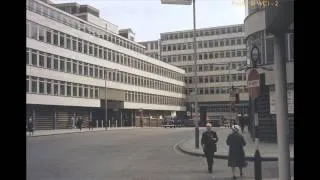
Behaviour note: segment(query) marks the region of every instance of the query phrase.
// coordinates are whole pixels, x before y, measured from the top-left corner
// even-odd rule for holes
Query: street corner
[[[202,148],[196,149],[194,147],[190,146],[192,143],[191,141],[195,139],[185,138],[187,139],[183,139],[178,142],[175,147],[176,149],[185,154],[186,154],[194,156],[205,156],[203,152],[202,153]]]

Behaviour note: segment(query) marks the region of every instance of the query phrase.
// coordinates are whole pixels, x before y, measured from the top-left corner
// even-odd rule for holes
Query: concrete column
[[[91,120],[93,126],[92,114],[92,110],[90,108],[89,113],[89,120],[88,124]]]
[[[120,124],[121,128],[123,125],[122,112],[120,109]]]
[[[132,109],[131,118],[131,125],[133,128],[133,121],[134,115],[134,111]]]
[[[274,35],[274,52],[275,74],[275,81],[276,103],[276,109],[277,131],[277,139],[279,151],[279,158],[278,163],[279,171],[278,169],[279,175],[279,179],[284,180],[290,180],[290,161],[289,138],[289,129],[288,116],[287,93],[286,68],[286,63],[283,52],[284,52],[284,34],[279,35]]]

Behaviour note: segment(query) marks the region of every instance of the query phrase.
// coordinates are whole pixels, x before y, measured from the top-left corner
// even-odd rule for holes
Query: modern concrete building
[[[244,41],[244,33],[243,24],[235,25],[197,29],[197,53],[198,59],[197,63],[198,79],[198,98],[200,114],[200,125],[204,125],[206,121],[211,122],[215,125],[221,125],[221,119],[235,119],[237,113],[247,114],[248,106],[248,93],[246,87],[246,76],[244,71],[238,71],[239,68],[247,65],[247,54],[246,45]],[[191,108],[195,97],[191,95],[194,90],[194,75],[193,66],[194,62],[193,57],[193,30],[180,31],[161,33],[161,37],[160,41],[161,47],[160,52],[162,61],[178,67],[186,71],[185,77],[187,100],[188,115],[193,116]],[[240,95],[240,103],[235,105],[235,110],[231,110],[231,101],[229,91],[232,86],[235,87]],[[149,48],[150,42],[140,42],[147,47],[146,54],[155,52]]]
[[[81,117],[84,121],[84,127],[90,121],[99,120],[99,127],[105,118],[106,104],[108,110],[107,114],[111,124],[124,125],[140,125],[140,117],[145,126],[148,125],[155,126],[160,124],[159,117],[176,113],[178,116],[187,109],[184,105],[185,98],[184,89],[185,85],[184,78],[185,71],[181,69],[145,55],[145,47],[131,40],[134,33],[126,31],[130,36],[126,38],[119,34],[118,27],[100,18],[98,10],[92,7],[75,3],[59,4],[46,3],[38,0],[27,0],[26,7],[27,7],[26,22],[27,33],[26,42],[27,46],[26,55],[26,86],[27,118],[33,118],[36,130],[45,129],[54,129],[71,128],[74,124],[74,118]]]
[[[161,60],[161,42],[160,40],[157,40],[153,41],[149,41],[141,42],[139,43],[146,47],[145,53],[146,55],[151,57],[157,59]]]
[[[294,28],[293,21],[293,5],[291,0],[279,0],[274,3],[264,6],[254,3],[257,1],[249,0],[245,0],[246,10],[246,17],[244,23],[245,34],[244,35],[248,52],[249,52],[255,44],[260,50],[260,60],[256,63],[260,66],[267,67],[274,70],[272,71],[267,71],[262,69],[258,69],[259,73],[265,76],[265,88],[257,102],[258,106],[259,119],[260,137],[261,141],[271,141],[275,142],[277,140],[276,121],[276,117],[275,76],[275,38],[274,34],[279,34],[283,35],[283,39],[281,41],[281,50],[286,61],[286,78],[287,82],[288,104],[290,135],[291,140],[293,140],[293,129],[294,107],[294,45],[293,32]],[[248,53],[248,59],[250,59],[250,53]]]

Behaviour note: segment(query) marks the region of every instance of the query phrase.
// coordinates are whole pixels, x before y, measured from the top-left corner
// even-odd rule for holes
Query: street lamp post
[[[193,36],[193,40],[194,58],[194,63],[193,67],[194,71],[194,77],[195,83],[194,81],[195,95],[195,132],[195,146],[198,150],[199,146],[199,130],[198,105],[198,83],[197,70],[198,72],[197,65],[197,52],[196,35],[196,18],[195,13],[196,15],[195,6],[195,0],[193,0]]]
[[[105,125],[105,129],[107,129],[107,127],[108,117],[107,119],[108,115],[107,102],[107,72],[105,72],[105,78],[104,76],[105,82],[105,123],[106,121]]]
[[[194,74],[194,88],[195,96],[194,100],[195,108],[195,148],[199,149],[199,131],[198,104],[198,96],[197,98],[198,93],[198,89],[197,66],[197,54],[196,35],[196,19],[195,12],[196,14],[195,7],[195,0],[186,0],[161,0],[161,3],[164,4],[186,5],[191,5],[192,2],[193,8],[193,40],[194,58],[194,62],[193,66]]]

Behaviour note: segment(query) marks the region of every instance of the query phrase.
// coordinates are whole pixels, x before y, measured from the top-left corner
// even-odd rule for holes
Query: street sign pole
[[[255,180],[262,180],[261,156],[259,150],[259,124],[258,113],[256,113],[256,109],[257,99],[259,97],[260,93],[260,75],[258,71],[256,69],[258,60],[260,59],[260,54],[259,49],[258,47],[254,45],[251,50],[250,54],[253,67],[250,71],[248,75],[248,87],[249,95],[252,100],[253,115],[255,128],[254,129],[254,133],[256,149],[254,156],[254,174]]]

